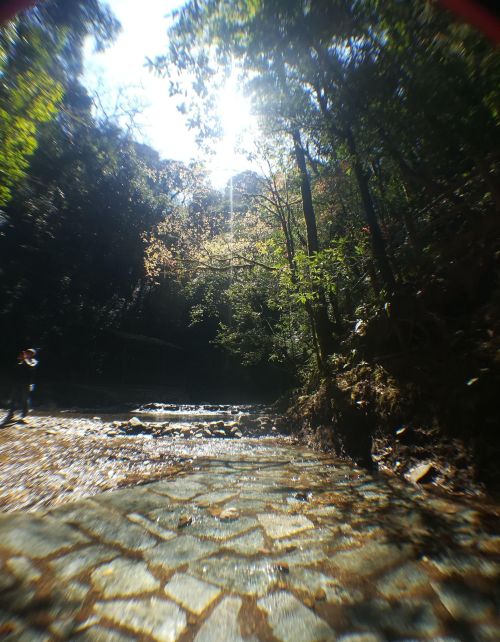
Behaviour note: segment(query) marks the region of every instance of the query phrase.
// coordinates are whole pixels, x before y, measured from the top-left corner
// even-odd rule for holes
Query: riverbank
[[[400,477],[411,483],[433,486],[448,493],[475,497],[486,492],[498,496],[500,489],[500,471],[498,465],[498,437],[474,423],[474,413],[464,414],[459,421],[463,425],[470,421],[468,432],[450,429],[442,420],[444,413],[454,414],[456,409],[436,409],[436,400],[428,398],[415,386],[402,384],[379,366],[374,368],[365,363],[357,367],[347,370],[333,380],[323,381],[316,391],[295,397],[282,417],[281,424],[299,441],[311,447],[333,453],[358,463],[365,468]]]

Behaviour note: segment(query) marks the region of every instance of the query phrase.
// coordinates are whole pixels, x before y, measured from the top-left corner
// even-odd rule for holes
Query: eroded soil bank
[[[500,445],[498,435],[480,424],[474,424],[475,414],[464,410],[455,431],[443,419],[443,415],[455,416],[464,403],[463,398],[458,408],[437,407],[432,399],[425,399],[418,387],[399,383],[381,367],[371,367],[366,363],[354,368],[348,369],[333,381],[323,381],[316,392],[295,397],[279,423],[281,429],[309,446],[345,457],[370,470],[376,470],[405,478],[408,482],[435,486],[447,492],[466,495],[477,495],[486,492],[497,496],[500,488],[499,449]],[[465,403],[476,395],[467,390]],[[462,428],[468,422],[467,430]]]

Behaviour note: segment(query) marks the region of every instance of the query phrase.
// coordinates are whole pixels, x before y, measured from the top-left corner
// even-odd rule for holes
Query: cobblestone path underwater
[[[220,440],[217,456],[200,458],[193,469],[174,478],[107,492],[51,509],[30,513],[18,511],[0,516],[0,639],[28,642],[58,640],[127,642],[133,640],[216,642],[306,642],[321,641],[364,642],[432,640],[474,642],[500,640],[500,537],[492,510],[460,500],[441,497],[398,480],[372,476],[335,459],[290,444],[282,439]]]

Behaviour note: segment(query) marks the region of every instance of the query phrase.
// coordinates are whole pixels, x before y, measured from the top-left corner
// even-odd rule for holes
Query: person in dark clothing
[[[9,423],[17,410],[21,410],[21,421],[24,421],[30,410],[30,395],[34,388],[34,383],[35,371],[39,361],[36,359],[37,353],[35,349],[31,348],[22,351],[18,356],[16,366],[14,371],[12,392],[7,416],[2,423],[2,425]]]

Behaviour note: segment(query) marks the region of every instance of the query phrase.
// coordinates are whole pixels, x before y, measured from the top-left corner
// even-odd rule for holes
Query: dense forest
[[[193,0],[177,11],[165,42],[165,55],[150,61],[207,147],[219,132],[214,95],[226,77],[236,73],[259,119],[260,133],[248,153],[260,169],[234,176],[224,191],[213,189],[205,166],[164,159],[93,108],[92,100],[80,82],[83,41],[92,35],[100,48],[112,41],[120,26],[100,2],[49,0],[17,17],[0,30],[0,330],[4,338],[0,356],[5,364],[25,342],[40,347],[46,381],[133,384],[170,386],[192,396],[286,397],[288,424],[306,436],[366,461],[375,435],[381,433],[425,454],[431,440],[458,440],[474,449],[480,475],[491,478],[500,449],[496,395],[499,384],[500,55],[487,39],[430,1],[364,0]],[[398,450],[392,448],[388,464],[397,469]]]

